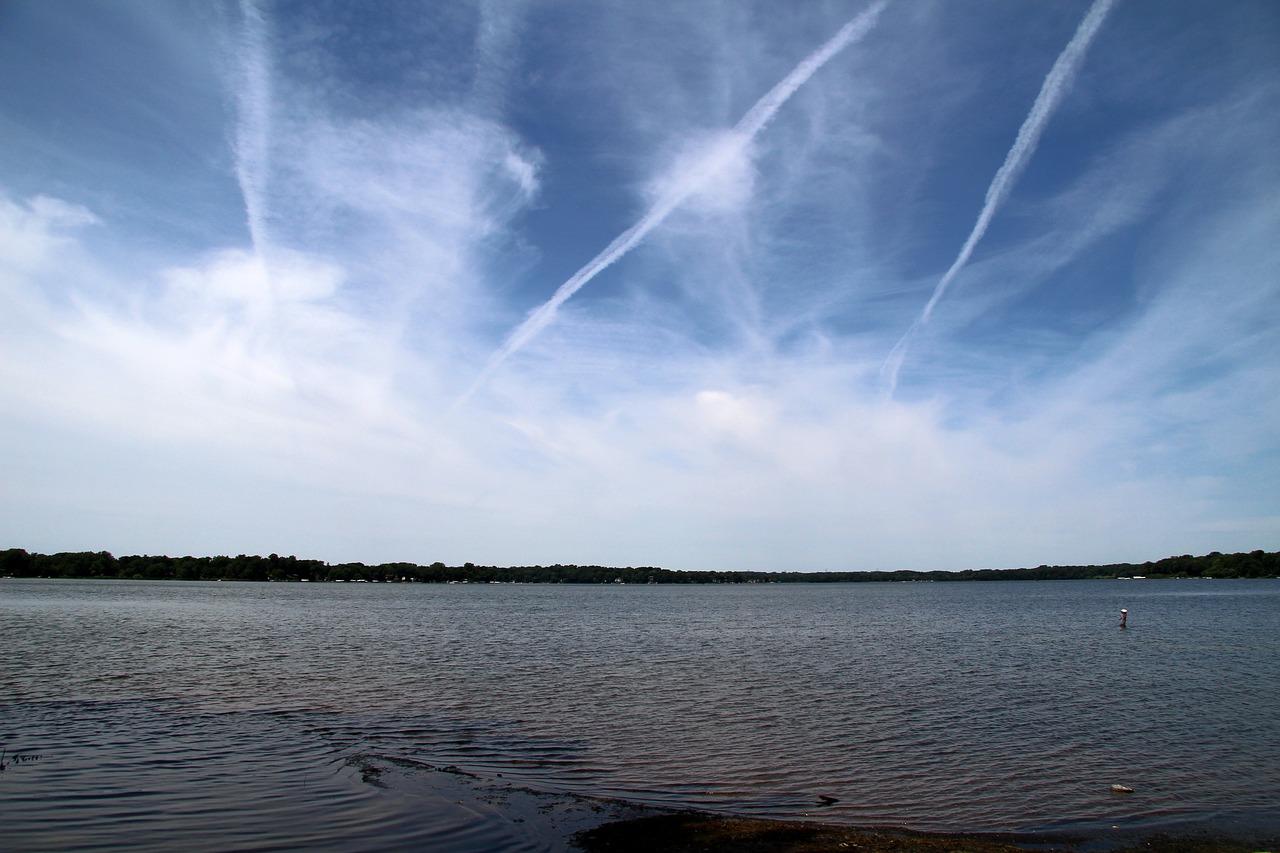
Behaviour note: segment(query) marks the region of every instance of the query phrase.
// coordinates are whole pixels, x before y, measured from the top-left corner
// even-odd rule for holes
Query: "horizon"
[[[1061,3],[826,0],[795,10],[764,3],[589,4],[576,0],[357,5],[334,2],[20,2],[0,13],[0,127],[0,538],[36,552],[332,554],[338,562],[672,567],[676,571],[938,571],[1151,562],[1145,556],[1280,551],[1280,53],[1280,6],[1265,1],[1077,0]]]

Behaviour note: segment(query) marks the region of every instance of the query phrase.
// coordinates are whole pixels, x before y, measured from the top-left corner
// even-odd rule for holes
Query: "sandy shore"
[[[1001,853],[1103,851],[1120,853],[1251,853],[1280,849],[1274,840],[1235,840],[1193,835],[1176,837],[1158,836],[1117,842],[1096,838],[948,835],[912,832],[907,830],[861,829],[810,823],[748,819],[689,813],[677,813],[613,822],[577,834],[570,841],[588,853],[807,853]]]
[[[402,759],[368,755],[349,759],[361,771],[364,781],[386,790],[388,795],[408,797],[416,814],[441,828],[432,838],[432,849],[446,851],[525,849],[569,853],[855,853],[1149,853],[1280,853],[1280,838],[1219,838],[1207,835],[1073,834],[943,834],[882,827],[860,828],[811,822],[769,820],[654,808],[628,802],[529,788],[498,775],[484,775]]]

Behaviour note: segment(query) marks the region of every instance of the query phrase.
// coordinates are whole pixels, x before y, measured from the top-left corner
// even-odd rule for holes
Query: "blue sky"
[[[1172,554],[1280,548],[1280,8],[1268,0],[1130,0],[1042,3],[1008,0],[560,2],[14,2],[0,6],[0,492],[0,547],[128,553],[289,553],[332,561],[648,565],[685,569],[949,569],[1154,559]]]

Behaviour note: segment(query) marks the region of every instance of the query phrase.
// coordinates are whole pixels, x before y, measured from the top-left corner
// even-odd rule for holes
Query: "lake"
[[[622,803],[934,830],[1109,833],[1159,830],[1280,833],[1280,580],[1171,580],[659,586],[306,584],[23,580],[0,579],[0,746],[8,757],[0,779],[0,829],[6,849],[308,849],[561,850],[566,831],[630,812]]]

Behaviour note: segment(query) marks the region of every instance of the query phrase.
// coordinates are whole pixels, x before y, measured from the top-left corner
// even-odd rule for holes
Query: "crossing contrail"
[[[518,351],[554,321],[558,308],[597,275],[629,252],[682,203],[714,176],[714,169],[710,168],[701,174],[691,176],[664,191],[639,221],[621,234],[559,287],[550,299],[532,312],[508,337],[503,346],[492,355],[478,378],[450,410],[457,409],[488,381],[505,360]],[[847,22],[834,36],[805,59],[786,77],[758,101],[739,121],[728,135],[728,146],[717,148],[718,162],[723,163],[745,150],[783,105],[807,80],[840,51],[864,37],[874,26],[890,0],[879,0],[860,15]]]
[[[888,392],[891,396],[896,388],[899,373],[911,339],[929,321],[936,306],[957,274],[967,263],[977,243],[981,240],[1000,205],[1005,201],[1017,179],[1029,161],[1054,110],[1071,83],[1091,43],[1111,8],[1115,0],[1095,0],[1070,41],[1051,68],[1034,103],[1001,167],[997,172],[987,191],[984,205],[970,234],[953,263],[940,280],[921,314],[897,343],[880,369],[882,380],[887,377]]]

